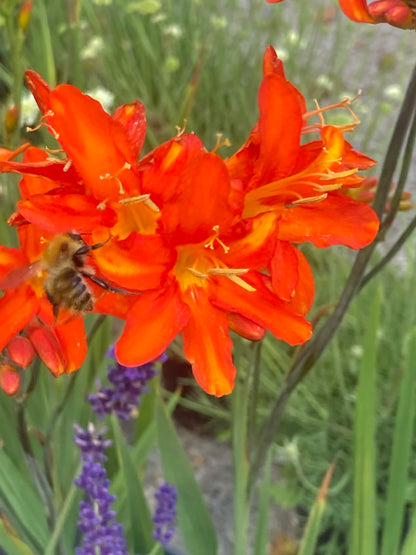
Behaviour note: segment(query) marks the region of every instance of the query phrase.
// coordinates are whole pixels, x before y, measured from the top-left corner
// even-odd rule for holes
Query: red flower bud
[[[65,371],[66,363],[66,359],[61,345],[53,329],[36,322],[32,322],[26,327],[27,335],[38,355],[55,377],[60,375]]]
[[[20,10],[18,18],[18,27],[24,32],[26,31],[29,23],[32,9],[32,1],[28,1],[24,2]]]
[[[16,369],[12,366],[8,364],[2,364],[0,367],[0,386],[6,394],[11,396],[16,394],[19,389],[20,383],[20,376]]]
[[[27,368],[32,361],[35,355],[35,351],[33,346],[31,342],[25,337],[21,336],[16,336],[8,343],[7,348],[8,354],[11,360],[18,366],[22,368]]]
[[[7,110],[5,118],[5,128],[7,133],[12,133],[15,129],[18,124],[19,116],[19,112],[17,107],[16,106],[12,106]]]

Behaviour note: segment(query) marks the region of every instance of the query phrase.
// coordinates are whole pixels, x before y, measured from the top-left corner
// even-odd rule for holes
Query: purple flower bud
[[[155,494],[155,496],[157,503],[154,515],[152,519],[155,525],[153,532],[153,538],[165,545],[170,542],[173,537],[175,530],[176,509],[177,497],[176,487],[167,483],[163,483]]]

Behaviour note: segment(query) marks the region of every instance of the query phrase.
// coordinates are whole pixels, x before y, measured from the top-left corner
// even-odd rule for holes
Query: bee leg
[[[95,250],[104,246],[111,238],[111,234],[106,241],[99,243],[94,244],[92,245],[88,245],[86,244],[80,247],[76,252],[74,256],[81,256],[87,254],[92,250]]]
[[[103,288],[104,289],[115,293],[128,294],[137,294],[124,289],[115,287],[103,280],[94,275],[83,273],[84,277],[86,277],[96,284]]]

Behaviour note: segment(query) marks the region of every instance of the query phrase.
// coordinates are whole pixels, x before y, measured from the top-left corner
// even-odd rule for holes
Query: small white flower
[[[99,36],[93,37],[82,51],[81,56],[82,59],[85,60],[97,58],[100,56],[104,49],[104,43],[103,38]]]
[[[403,91],[400,85],[396,84],[391,84],[384,89],[384,96],[388,99],[394,101],[401,101],[403,98]]]
[[[361,359],[363,357],[364,351],[363,347],[361,345],[355,344],[357,345],[352,345],[350,349],[351,356],[352,356],[357,359]]]
[[[179,38],[183,35],[183,31],[181,27],[179,25],[175,24],[169,24],[171,25],[167,25],[163,30],[163,33],[168,36],[170,36],[174,38]]]
[[[39,110],[35,100],[32,95],[29,91],[25,91],[22,95],[21,100],[21,123],[24,127],[33,125],[39,116]]]
[[[286,36],[286,37],[288,44],[295,45],[296,45],[299,43],[300,39],[298,32],[295,30],[290,30]]]
[[[316,83],[318,86],[326,91],[332,91],[334,86],[333,82],[328,76],[324,74],[320,74],[316,79]]]
[[[105,111],[110,112],[112,108],[114,101],[115,95],[110,91],[103,87],[99,86],[95,88],[90,90],[85,94],[87,94],[96,100],[100,102]]]
[[[224,29],[228,27],[228,23],[227,18],[216,15],[212,15],[211,18],[211,23],[214,28],[219,29]]]

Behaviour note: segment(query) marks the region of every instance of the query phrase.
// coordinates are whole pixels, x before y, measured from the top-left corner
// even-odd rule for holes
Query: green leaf
[[[0,451],[0,499],[8,509],[14,526],[19,527],[18,533],[36,549],[43,552],[48,539],[48,530],[44,511],[43,509],[44,505],[28,476],[20,471],[4,452]]]
[[[416,552],[416,508],[414,505],[412,513],[412,518],[410,526],[410,529],[407,534],[404,543],[403,547],[401,551],[401,555],[414,555]]]
[[[389,555],[398,551],[402,532],[405,509],[407,498],[407,484],[409,476],[409,467],[412,450],[412,442],[414,429],[416,376],[414,364],[416,357],[416,329],[413,329],[406,339],[405,346],[405,357],[393,437],[393,444],[390,465],[389,477],[382,542],[382,555]]]
[[[359,373],[354,425],[354,483],[352,528],[349,555],[376,555],[376,505],[375,482],[375,464],[376,450],[375,439],[376,417],[376,374],[377,332],[380,318],[381,292],[377,291],[369,311],[369,316],[367,320],[367,328],[364,339],[364,354]]]
[[[35,555],[35,553],[27,544],[22,541],[12,533],[8,531],[2,519],[0,519],[0,545],[3,550],[8,554],[19,555]]]
[[[138,474],[138,469],[132,459],[127,443],[119,425],[117,418],[113,415],[111,419],[116,449],[119,462],[119,473],[124,479],[122,484],[123,488],[121,492],[115,492],[119,497],[127,495],[127,501],[128,509],[127,513],[128,523],[126,527],[126,533],[131,541],[129,543],[134,553],[148,553],[154,543],[152,536],[152,531],[153,525],[147,503]]]
[[[208,509],[204,501],[199,487],[194,477],[192,469],[178,437],[174,426],[161,400],[158,404],[156,413],[159,445],[164,473],[166,480],[177,488],[178,494],[178,516],[179,526],[188,550],[191,554],[206,555],[215,555],[217,551],[217,543],[215,531]]]

